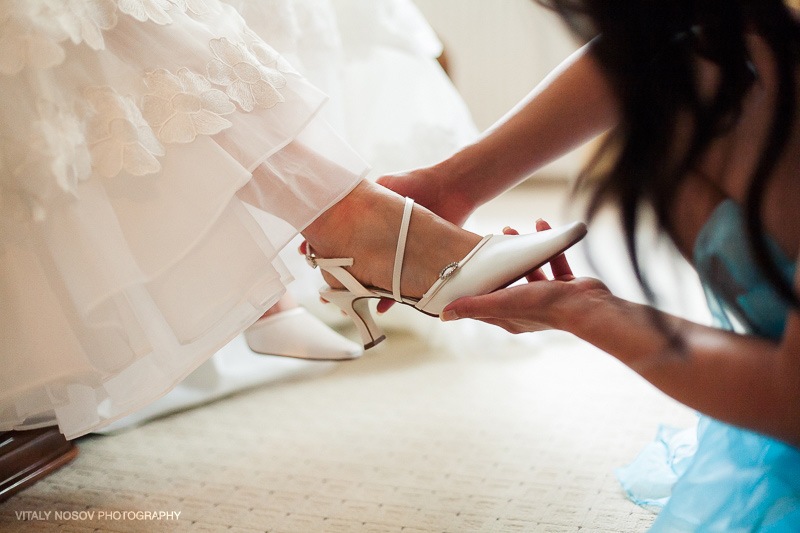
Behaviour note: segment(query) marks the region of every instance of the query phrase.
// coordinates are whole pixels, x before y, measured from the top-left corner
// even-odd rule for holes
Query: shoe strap
[[[486,243],[490,241],[493,236],[491,234],[483,237],[481,241],[460,261],[446,266],[440,273],[438,278],[435,282],[415,305],[416,309],[424,310],[430,302],[438,293],[442,287],[448,283],[451,279]]]
[[[358,295],[367,295],[372,293],[367,289],[347,271],[344,267],[352,266],[354,262],[353,258],[318,258],[314,253],[309,243],[306,243],[306,261],[313,269],[318,267],[332,275],[352,293]]]
[[[401,282],[403,263],[409,228],[414,202],[411,198],[405,197],[404,209],[398,239],[394,265],[393,269],[392,290],[392,295],[395,301],[402,302],[401,287]]]
[[[353,258],[337,258],[333,259],[317,258],[311,249],[310,244],[307,244],[306,260],[312,268],[319,267],[332,275],[353,294],[366,296],[375,294],[365,287],[348,271],[344,267],[353,266]],[[404,209],[398,239],[393,271],[392,290],[392,297],[399,302],[403,302],[400,290],[400,282],[402,274],[402,268],[409,227],[414,201],[409,198],[405,198]]]
[[[334,276],[344,287],[352,293],[359,296],[367,296],[372,295],[371,291],[365,287],[348,271],[343,267],[348,267],[353,265],[353,258],[341,259],[326,259],[316,258],[315,262],[317,266]]]

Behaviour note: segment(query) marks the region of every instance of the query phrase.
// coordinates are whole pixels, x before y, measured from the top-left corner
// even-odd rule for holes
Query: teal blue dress
[[[800,533],[800,450],[764,436],[723,423],[701,415],[697,428],[686,430],[661,427],[655,440],[628,466],[618,469],[616,473],[623,487],[635,502],[644,505],[663,506],[650,531],[660,533],[705,532],[743,533],[747,532]],[[706,291],[706,296],[717,326],[773,339],[781,338],[790,309],[759,272],[748,249],[741,210],[733,201],[725,200],[717,207],[697,238],[694,251],[694,263]],[[774,243],[769,241],[770,251],[788,281],[793,281],[795,266]]]

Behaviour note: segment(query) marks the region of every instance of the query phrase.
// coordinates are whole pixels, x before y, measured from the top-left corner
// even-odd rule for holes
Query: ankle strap
[[[410,198],[406,197],[400,229],[398,237],[396,253],[393,271],[392,288],[392,296],[397,302],[402,302],[401,287],[401,280],[404,256],[411,217],[414,201]]]

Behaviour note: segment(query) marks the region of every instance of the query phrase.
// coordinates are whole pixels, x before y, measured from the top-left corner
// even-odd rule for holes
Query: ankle
[[[324,258],[340,258],[353,257],[356,263],[355,268],[349,268],[364,285],[384,286],[381,273],[390,272],[394,254],[389,254],[387,244],[395,241],[399,227],[402,208],[402,199],[397,194],[371,182],[362,181],[346,196],[323,213],[313,222],[302,233],[317,256]]]
[[[372,193],[370,183],[362,180],[352,191],[338,202],[322,213],[301,232],[315,251],[323,255],[333,247],[341,248],[341,244],[349,240],[349,236],[363,223],[363,219],[372,220],[373,216],[372,212],[375,206],[375,202],[370,200]]]
[[[316,254],[322,258],[354,257],[354,266],[347,268],[362,284],[389,290],[391,286],[395,254],[402,216],[403,202],[400,196],[385,188],[363,180],[352,192],[321,215],[303,233]],[[454,261],[460,261],[476,244],[481,238],[440,218],[417,204],[412,213],[401,281],[401,291],[405,296],[419,297],[432,285],[442,268]]]
[[[401,281],[401,290],[406,296],[420,297],[435,282],[443,268],[464,258],[475,245],[480,241],[481,237],[440,218],[421,206],[416,206],[412,217],[405,255],[403,274]]]

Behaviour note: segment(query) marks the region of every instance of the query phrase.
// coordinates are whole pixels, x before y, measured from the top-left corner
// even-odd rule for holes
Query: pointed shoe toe
[[[485,294],[504,287],[520,279],[543,265],[582,239],[587,233],[586,225],[580,221],[556,228],[526,235],[491,235],[486,237],[459,263],[450,267],[451,273],[444,272],[437,281],[415,305],[418,310],[438,317],[447,305],[458,298]]]
[[[362,355],[363,351],[360,345],[351,341],[334,331],[304,308],[298,307],[260,319],[245,331],[245,337],[250,349],[259,354],[323,361],[340,361],[356,359]]]

